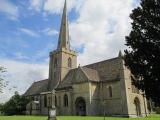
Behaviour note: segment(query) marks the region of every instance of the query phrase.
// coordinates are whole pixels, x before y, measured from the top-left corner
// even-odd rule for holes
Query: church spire
[[[63,48],[70,49],[69,36],[68,20],[67,15],[67,4],[66,0],[65,1],[63,11],[63,13],[62,18],[60,31],[59,36],[58,45],[57,49],[62,49]]]
[[[119,56],[121,58],[123,55],[121,50],[119,50],[118,58]]]

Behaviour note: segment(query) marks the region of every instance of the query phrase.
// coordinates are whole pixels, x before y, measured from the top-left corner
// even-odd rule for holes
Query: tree
[[[149,100],[150,97],[156,104],[156,105],[160,105],[160,53],[160,0],[141,0],[140,6],[134,9],[129,17],[133,20],[132,25],[132,29],[130,33],[126,38],[126,45],[127,45],[129,49],[125,50],[125,54],[124,61],[125,59],[125,64],[131,71],[131,72],[134,76],[133,78],[132,76],[133,84],[136,86],[140,89],[144,91],[145,91],[146,96]]]
[[[2,113],[1,114],[2,109],[3,105],[4,104],[0,103],[0,116]]]
[[[2,105],[1,110],[3,114],[8,115],[20,115],[24,114],[25,109],[26,111],[26,106],[29,101],[29,99],[25,98],[25,97],[18,94],[18,92],[15,92],[15,95],[12,96],[9,101],[8,101],[4,104]]]
[[[0,65],[0,93],[2,93],[2,89],[7,85],[4,83],[4,80],[2,75],[5,71],[6,72],[4,67],[1,67]]]

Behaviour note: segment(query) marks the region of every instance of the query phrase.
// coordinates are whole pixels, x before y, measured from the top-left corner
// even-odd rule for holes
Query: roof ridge
[[[82,66],[82,68],[83,68],[96,71],[98,72],[96,69],[90,68],[86,66]]]
[[[87,74],[83,69],[82,67],[79,67],[88,79],[89,80],[90,80],[88,75]]]
[[[43,79],[45,80],[41,80],[33,82],[34,83],[36,83],[48,80],[49,79]]]
[[[95,80],[99,80],[99,72],[95,69],[90,68],[86,67],[83,67],[82,69],[84,73],[85,73],[88,78],[88,80],[95,81]],[[98,79],[96,78],[91,78],[95,75],[96,77],[98,74]],[[93,76],[89,75],[91,74],[95,74]],[[85,71],[85,69],[86,69],[86,70]]]
[[[119,59],[119,57],[114,57],[116,58],[112,58],[105,60],[104,60],[97,62],[89,64],[83,66],[81,67],[85,67],[96,64],[108,61],[111,61],[115,59]]]

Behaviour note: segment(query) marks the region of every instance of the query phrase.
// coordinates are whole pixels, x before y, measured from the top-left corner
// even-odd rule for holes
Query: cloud
[[[29,57],[28,57],[24,55],[22,54],[24,53],[19,52],[15,52],[17,53],[14,53],[15,58],[18,60],[25,60],[23,59],[28,60],[29,60]]]
[[[16,91],[20,92],[20,94],[23,94],[34,81],[37,81],[48,78],[48,64],[44,63],[36,64],[30,63],[26,63],[12,60],[8,59],[2,59],[1,57],[0,61],[1,65],[6,68],[7,68],[6,77],[4,79],[7,81],[9,81],[9,85],[5,88],[4,89],[3,94],[0,94],[0,102],[3,102],[9,99],[14,93]]]
[[[40,35],[36,32],[32,30],[25,28],[19,28],[20,31],[32,37],[39,37]]]
[[[8,0],[0,0],[0,12],[4,13],[7,17],[13,20],[17,20],[17,19],[19,15],[18,7],[12,3]]]
[[[31,0],[29,1],[31,6],[30,5],[29,9],[34,9],[39,12],[40,12],[43,5],[43,1],[45,0]]]
[[[74,7],[78,16],[76,20],[70,22],[70,30],[71,46],[78,48],[84,45],[83,52],[79,54],[78,59],[79,63],[83,65],[88,63],[95,62],[117,56],[119,50],[121,50],[125,49],[125,36],[128,35],[131,29],[129,14],[131,13],[132,9],[138,5],[139,0],[126,0],[98,0],[100,1],[94,0],[68,0],[67,5],[70,12]],[[64,0],[44,0],[41,9],[44,12],[55,14],[61,14],[63,8],[64,2]],[[95,49],[96,47],[96,51],[94,51]]]
[[[115,57],[118,55],[118,51],[121,49],[125,49],[125,36],[128,35],[131,29],[129,14],[130,14],[132,9],[133,9],[133,1],[135,0],[98,0],[100,1],[94,0],[85,0],[85,1],[78,11],[77,11],[79,15],[77,19],[77,20],[74,21],[70,23],[70,30],[71,42],[72,46],[79,47],[83,45],[84,45],[84,47],[83,52],[79,54],[78,59],[78,63],[82,64],[82,65],[100,61],[106,59],[110,58]]]
[[[28,35],[32,37],[39,37],[41,33],[48,36],[53,36],[58,34],[58,31],[53,28],[54,29],[50,28],[46,28],[42,30],[36,31],[26,28],[19,28],[19,32],[20,30],[21,32],[26,34],[27,35]]]
[[[48,61],[49,51],[51,50],[55,47],[53,43],[48,43],[44,48],[36,52],[36,53],[32,59],[34,61],[38,61],[40,59],[41,60],[45,58],[45,59],[48,63],[47,59]]]
[[[50,28],[45,28],[42,32],[47,35],[49,36],[53,36],[58,34],[58,31],[54,29]]]
[[[64,0],[30,0],[30,8],[31,8],[39,12],[42,11],[48,13],[54,14],[58,14],[61,13],[62,10],[64,5]],[[85,0],[67,0],[68,11],[69,11],[74,8],[76,8],[77,11],[81,6],[84,1]]]
[[[62,8],[62,4],[64,3],[64,0],[46,0],[45,4],[44,5],[44,10],[49,12],[52,13],[59,13]]]

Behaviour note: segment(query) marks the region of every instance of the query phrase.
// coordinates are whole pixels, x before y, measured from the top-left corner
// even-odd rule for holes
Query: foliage
[[[1,104],[0,102],[0,115],[2,115],[1,111],[3,106],[2,102]]]
[[[0,65],[0,93],[2,93],[2,89],[7,86],[6,85],[4,82],[3,75],[1,75],[5,72],[6,72],[4,67],[1,67]]]
[[[160,105],[160,53],[160,0],[141,0],[141,2],[140,6],[133,10],[131,16],[130,14],[130,18],[133,20],[132,25],[132,30],[129,36],[126,37],[126,45],[127,45],[129,49],[125,51],[125,58],[124,56],[126,66],[131,70],[131,72],[134,76],[133,78],[132,76],[133,83],[140,89],[144,91],[145,91],[146,96],[148,99],[150,98],[155,102],[157,106]]]
[[[15,92],[15,95],[10,98],[10,100],[5,103],[2,107],[2,113],[6,115],[20,115],[25,113],[22,113],[26,110],[26,106],[29,101],[28,99],[23,96],[19,95],[18,92]]]

